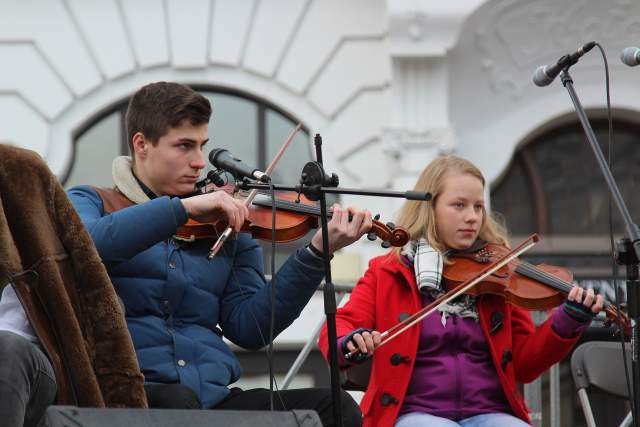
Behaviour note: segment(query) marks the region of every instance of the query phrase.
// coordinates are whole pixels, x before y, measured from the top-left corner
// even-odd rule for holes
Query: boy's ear
[[[138,132],[133,135],[132,140],[132,145],[133,151],[132,155],[135,159],[136,157],[145,158],[147,154],[148,146],[148,142],[142,132]]]

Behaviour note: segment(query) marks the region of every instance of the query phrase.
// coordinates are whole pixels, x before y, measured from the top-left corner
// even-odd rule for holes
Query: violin
[[[310,230],[319,226],[320,208],[301,194],[289,192],[276,192],[275,204],[276,208],[275,233],[275,241],[279,243],[290,242],[301,238],[307,234]],[[272,200],[270,195],[259,193],[248,208],[249,216],[241,228],[241,232],[247,232],[257,239],[271,241],[273,233]],[[215,239],[229,226],[225,222],[211,223],[202,223],[189,219],[185,224],[179,227],[174,237],[179,240],[186,241],[194,241],[200,239]],[[379,222],[379,215],[374,218],[371,230],[367,236],[369,240],[381,239],[383,247],[402,247],[410,240],[407,231],[390,223]],[[331,211],[327,215],[331,219]]]
[[[475,251],[461,251],[450,256],[451,264],[445,266],[443,272],[443,283],[446,293],[420,310],[381,334],[382,341],[377,348],[387,343],[420,321],[446,303],[463,294],[478,295],[488,294],[504,297],[507,302],[531,310],[540,310],[552,308],[562,303],[573,286],[570,282],[572,275],[568,270],[560,267],[543,265],[537,266],[527,263],[517,257],[538,241],[538,235],[533,235],[513,250],[498,244],[488,244]],[[607,318],[605,324],[609,325],[615,321],[620,327],[625,336],[631,336],[631,324],[627,315],[620,312],[614,305],[608,304],[604,308]],[[360,351],[356,349],[345,355],[348,360]]]
[[[507,302],[528,310],[547,310],[562,304],[565,300],[567,295],[574,286],[571,282],[574,277],[570,271],[561,267],[543,264],[534,265],[517,258],[488,276],[465,293],[472,295],[478,295],[489,294],[504,297]],[[443,286],[445,290],[449,290],[466,281],[476,276],[483,267],[508,253],[509,249],[503,245],[488,243],[475,252],[462,252],[454,253],[449,258],[451,263],[443,268]],[[613,304],[606,304],[604,308],[606,316],[605,326],[619,322],[626,334],[631,332],[630,320],[627,315],[620,312]]]

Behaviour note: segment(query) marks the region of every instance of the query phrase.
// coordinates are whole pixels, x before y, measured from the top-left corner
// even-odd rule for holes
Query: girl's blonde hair
[[[436,158],[423,170],[414,188],[417,191],[426,191],[432,193],[432,200],[428,202],[409,200],[404,203],[398,215],[397,224],[408,231],[412,240],[426,239],[432,247],[442,253],[446,250],[445,244],[438,235],[435,220],[434,206],[438,201],[438,196],[443,192],[446,180],[446,175],[452,173],[468,174],[480,179],[484,188],[485,180],[480,170],[469,161],[456,156],[449,155]],[[508,245],[505,228],[493,215],[487,215],[486,210],[483,206],[483,218],[479,234],[479,238],[487,242]],[[399,255],[401,248],[395,248],[394,251]]]

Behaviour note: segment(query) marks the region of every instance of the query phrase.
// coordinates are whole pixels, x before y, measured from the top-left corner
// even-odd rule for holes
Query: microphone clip
[[[316,201],[320,200],[319,189],[321,187],[338,187],[339,183],[339,178],[334,172],[330,175],[326,174],[322,166],[319,162],[311,161],[306,164],[303,168],[300,179],[299,192],[305,195],[309,200]]]
[[[562,70],[563,70],[576,64],[583,55],[589,51],[595,46],[595,42],[590,42],[578,48],[574,53],[564,55],[557,60],[557,66]]]
[[[224,171],[220,169],[215,169],[217,170],[212,170],[208,172],[205,178],[195,183],[196,191],[204,192],[204,188],[209,184],[213,184],[218,187],[224,186],[226,182],[222,177],[222,174],[224,174]]]

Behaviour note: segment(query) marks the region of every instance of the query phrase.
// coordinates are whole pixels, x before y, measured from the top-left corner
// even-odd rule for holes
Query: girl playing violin
[[[434,197],[432,202],[407,201],[402,208],[397,223],[409,231],[412,240],[405,246],[370,261],[369,267],[352,292],[349,302],[337,312],[338,353],[342,369],[363,361],[368,355],[373,354],[371,377],[361,404],[365,426],[526,426],[530,421],[527,409],[516,384],[532,381],[567,355],[595,314],[603,309],[603,298],[577,286],[571,289],[563,306],[555,310],[544,323],[536,328],[528,311],[506,303],[503,297],[492,295],[475,296],[464,295],[446,304],[388,344],[376,350],[381,341],[380,332],[388,329],[443,294],[442,273],[448,257],[457,251],[477,251],[486,243],[507,244],[504,229],[485,211],[485,181],[479,169],[462,158],[447,156],[435,159],[424,169],[415,187],[416,191],[430,191]],[[326,357],[328,349],[326,327],[321,333],[319,345]],[[348,361],[344,355],[356,349],[360,352]]]

